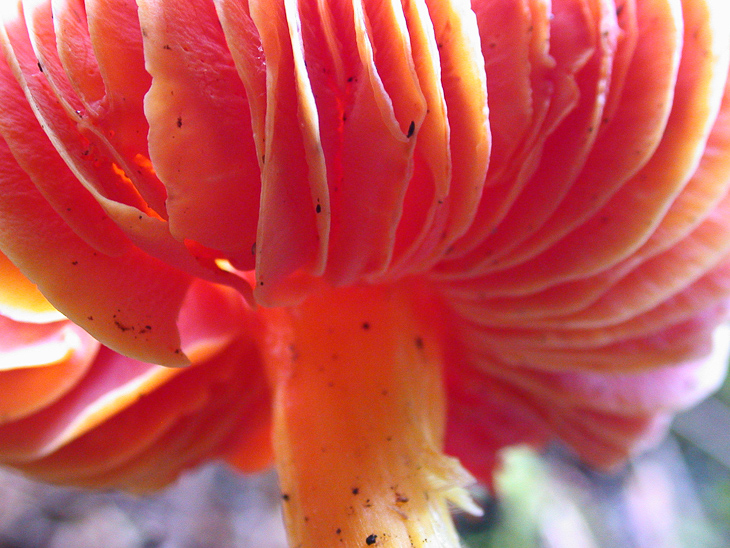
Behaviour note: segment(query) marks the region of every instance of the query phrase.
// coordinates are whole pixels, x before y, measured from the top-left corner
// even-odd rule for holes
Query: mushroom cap
[[[264,368],[266,309],[291,308],[334,288],[391,286],[428,295],[430,320],[439,325],[448,400],[447,448],[487,481],[501,447],[517,443],[543,444],[556,435],[596,466],[611,466],[661,434],[673,414],[710,393],[724,377],[726,346],[714,332],[726,318],[730,284],[730,12],[724,0],[423,0],[404,3],[366,1],[210,0],[26,0],[4,6],[0,71],[0,270],[6,284],[0,291],[0,382],[18,393],[0,402],[0,460],[49,479],[91,485],[158,486],[201,459],[223,456],[247,470],[268,463],[269,398]]]

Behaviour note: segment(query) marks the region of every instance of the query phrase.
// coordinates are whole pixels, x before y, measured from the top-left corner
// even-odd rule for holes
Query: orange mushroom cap
[[[461,487],[472,478],[451,455],[488,484],[502,447],[524,442],[539,447],[557,437],[593,466],[611,467],[662,435],[674,413],[697,402],[719,385],[725,373],[728,337],[716,330],[727,318],[730,287],[730,14],[726,0],[204,0],[20,0],[2,4],[0,94],[0,461],[48,481],[149,491],[170,482],[183,470],[207,459],[224,458],[245,471],[278,463],[291,542],[316,547],[338,539],[379,539],[398,546],[432,537],[446,546],[456,542],[446,511],[446,500],[476,511]],[[318,482],[327,475],[336,487],[328,491]]]

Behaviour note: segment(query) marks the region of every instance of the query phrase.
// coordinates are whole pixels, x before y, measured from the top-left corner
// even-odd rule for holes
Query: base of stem
[[[268,311],[272,326],[268,367],[274,390],[274,445],[284,502],[284,512],[292,546],[311,547],[334,546],[445,547],[459,545],[447,504],[448,498],[475,509],[462,486],[472,479],[455,460],[441,454],[444,423],[444,396],[441,378],[441,339],[436,308],[411,288],[362,287],[337,290],[317,295],[296,308]]]

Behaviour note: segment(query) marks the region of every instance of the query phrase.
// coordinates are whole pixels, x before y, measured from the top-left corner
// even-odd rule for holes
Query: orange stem
[[[460,485],[471,479],[455,460],[441,454],[444,420],[444,397],[441,379],[441,355],[438,316],[416,296],[412,288],[359,287],[321,293],[295,308],[266,311],[271,320],[268,366],[274,389],[274,447],[281,485],[285,518],[292,547],[346,546],[459,546],[446,503],[449,498],[468,506],[470,502]]]

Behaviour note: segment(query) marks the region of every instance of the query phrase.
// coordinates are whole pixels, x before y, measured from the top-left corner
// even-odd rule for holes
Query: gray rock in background
[[[279,492],[273,472],[251,476],[239,476],[220,464],[206,466],[185,475],[173,486],[162,492],[148,497],[137,497],[115,492],[94,492],[46,485],[34,482],[12,471],[0,470],[0,548],[286,548],[285,535],[281,521]]]

